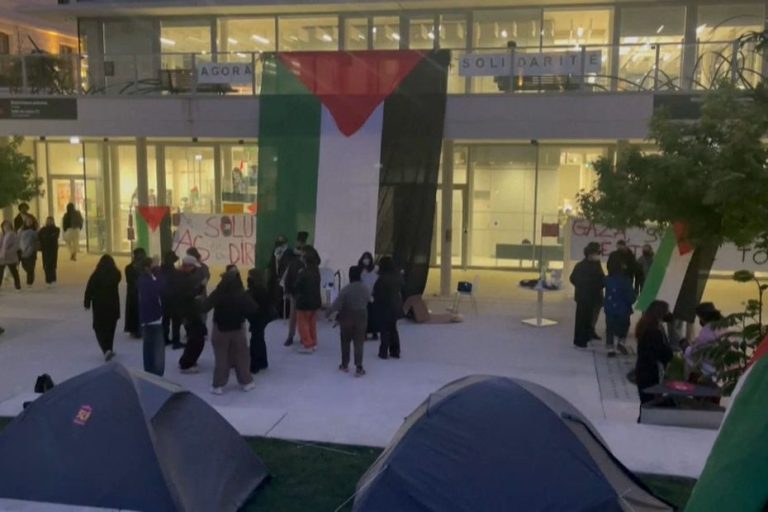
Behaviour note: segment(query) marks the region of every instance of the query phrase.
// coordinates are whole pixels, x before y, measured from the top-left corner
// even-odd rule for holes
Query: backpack
[[[42,394],[48,391],[54,387],[54,382],[49,374],[43,374],[39,376],[38,375],[33,392]]]

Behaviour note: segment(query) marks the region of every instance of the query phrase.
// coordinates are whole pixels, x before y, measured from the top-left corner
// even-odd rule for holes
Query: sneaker
[[[109,351],[105,352],[104,357],[105,362],[108,362],[115,357],[116,354],[111,350],[107,350]]]
[[[288,347],[293,345],[294,344],[294,340],[291,338],[289,338],[284,342],[284,346]]]
[[[224,392],[224,388],[222,387],[212,387],[210,390],[211,393],[215,395],[222,395]]]
[[[180,369],[180,373],[185,374],[195,374],[199,373],[199,367],[196,365],[194,365],[190,367],[185,369]]]
[[[243,392],[247,392],[251,391],[256,388],[256,385],[254,381],[242,386],[241,388]]]
[[[355,377],[361,377],[365,375],[366,373],[366,371],[361,367],[356,368]]]
[[[348,373],[349,370],[347,366],[340,365],[339,368],[338,366],[339,371],[343,372]]]
[[[624,343],[618,343],[617,348],[618,352],[619,352],[623,355],[628,355],[629,352]]]

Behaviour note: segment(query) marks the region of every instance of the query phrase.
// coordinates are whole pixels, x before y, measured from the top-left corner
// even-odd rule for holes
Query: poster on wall
[[[598,242],[602,248],[603,259],[607,260],[608,255],[616,248],[616,241],[625,240],[636,256],[640,256],[643,245],[648,244],[656,251],[663,235],[663,231],[659,230],[656,226],[649,225],[644,228],[632,228],[625,230],[613,229],[598,225],[584,219],[574,218],[569,220],[567,228],[570,232],[571,241],[570,246],[570,257],[572,261],[577,261],[583,258],[583,250],[589,242]],[[765,249],[754,247],[738,247],[733,244],[724,244],[718,252],[712,270],[723,272],[733,272],[737,270],[749,270],[757,272],[768,272],[768,253]]]
[[[189,248],[196,247],[200,252],[203,262],[210,266],[221,267],[232,264],[242,267],[252,267],[255,263],[256,223],[256,217],[251,215],[223,214],[204,214],[182,213],[179,217],[179,223],[174,233],[173,240],[173,250],[179,257],[183,257]]]

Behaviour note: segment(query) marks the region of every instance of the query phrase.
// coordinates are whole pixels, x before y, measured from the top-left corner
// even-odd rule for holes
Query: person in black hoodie
[[[93,328],[99,345],[103,353],[105,361],[109,361],[115,356],[114,347],[114,336],[120,313],[119,284],[121,280],[121,274],[117,267],[113,258],[109,255],[103,255],[89,279],[85,290],[84,303],[84,308],[92,310],[93,320]]]
[[[248,292],[258,307],[257,311],[249,317],[250,336],[250,371],[252,375],[268,368],[268,359],[265,338],[265,331],[266,327],[270,321],[277,317],[276,309],[271,304],[269,293],[264,282],[262,272],[257,269],[251,269],[248,274]]]
[[[637,290],[642,280],[642,269],[633,252],[627,245],[626,240],[620,240],[616,242],[616,250],[610,253],[608,258],[607,265],[610,268],[619,268],[622,274],[629,278],[635,290]]]
[[[125,267],[126,287],[126,303],[125,308],[124,331],[130,334],[131,338],[142,339],[139,317],[139,298],[138,279],[142,272],[142,264],[146,258],[146,251],[142,248],[137,248],[133,250],[133,257],[131,262]]]
[[[646,310],[636,326],[637,350],[637,359],[635,367],[635,378],[641,405],[654,399],[654,396],[643,391],[648,388],[660,383],[663,378],[663,370],[673,357],[673,353],[664,330],[664,323],[670,316],[668,303],[661,301],[653,301]]]
[[[213,310],[213,331],[211,337],[215,359],[215,366],[211,393],[221,395],[228,381],[230,368],[234,367],[238,382],[244,392],[252,390],[255,386],[250,370],[250,356],[243,325],[246,319],[257,313],[258,306],[244,288],[238,269],[233,265],[229,265],[219,284],[203,304],[203,311]]]
[[[297,326],[302,346],[297,351],[307,354],[313,353],[317,347],[317,313],[323,304],[320,291],[321,279],[319,270],[320,258],[316,250],[311,245],[305,245],[303,251],[304,268],[299,272],[295,286],[297,318]]]
[[[179,258],[174,251],[168,251],[164,254],[160,269],[160,273],[163,286],[163,330],[166,346],[171,344],[174,351],[183,348],[180,331],[182,320],[177,301],[180,277],[179,271],[175,265]]]
[[[603,300],[603,291],[605,280],[605,275],[600,260],[600,245],[592,241],[584,249],[584,259],[576,264],[570,276],[570,282],[575,286],[575,293],[576,309],[574,335],[573,343],[576,348],[586,348],[590,340],[596,336],[594,330],[595,310],[601,307]]]
[[[57,267],[60,230],[55,224],[55,219],[50,215],[46,220],[46,224],[38,233],[40,248],[45,276],[46,285],[52,286],[56,284],[57,278]]]
[[[373,288],[374,310],[380,331],[380,337],[379,358],[383,359],[392,358],[399,359],[401,355],[399,333],[397,329],[397,321],[403,317],[403,305],[402,296],[403,280],[402,275],[397,269],[391,257],[385,256],[380,259],[379,266],[379,276]]]
[[[201,305],[205,297],[204,275],[201,271],[201,264],[193,255],[185,255],[182,259],[181,267],[176,275],[178,280],[175,286],[175,295],[174,300],[177,312],[185,328],[187,340],[183,353],[179,360],[179,366],[181,373],[189,374],[200,372],[197,363],[204,348],[205,338],[205,327],[201,309]]]

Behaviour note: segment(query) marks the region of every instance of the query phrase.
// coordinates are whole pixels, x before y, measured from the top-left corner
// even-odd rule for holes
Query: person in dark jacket
[[[26,220],[31,218],[32,224],[32,229],[39,230],[39,224],[37,218],[33,214],[29,213],[29,205],[24,202],[18,204],[18,213],[14,220],[13,226],[15,231],[18,232],[20,231],[27,225]]]
[[[79,248],[80,233],[84,226],[84,221],[81,212],[77,210],[73,202],[66,205],[66,212],[63,217],[62,222],[62,228],[64,232],[64,239],[70,252],[70,259],[75,262]]]
[[[22,267],[26,274],[26,283],[28,287],[32,287],[35,280],[35,273],[37,261],[37,254],[39,250],[39,242],[38,235],[33,217],[27,216],[24,221],[25,225],[18,234],[19,242],[19,254]]]
[[[247,318],[255,314],[258,307],[249,294],[245,290],[237,267],[231,264],[222,276],[220,283],[203,304],[203,311],[213,310],[213,330],[211,338],[214,351],[215,365],[211,392],[218,395],[222,394],[229,378],[230,368],[234,367],[237,379],[243,391],[249,391],[256,388],[250,370],[250,357],[243,325]]]
[[[57,268],[60,230],[55,224],[54,217],[50,216],[46,218],[46,224],[38,233],[40,247],[46,284],[49,286],[55,285],[57,281]]]
[[[249,317],[250,341],[250,371],[252,375],[268,368],[268,360],[265,336],[265,330],[269,322],[277,316],[275,309],[271,303],[269,294],[265,284],[262,272],[257,269],[250,269],[248,276],[248,292],[258,307],[255,313]]]
[[[176,275],[178,280],[175,288],[175,295],[174,300],[178,314],[184,326],[187,338],[183,353],[179,360],[179,367],[182,374],[199,373],[198,360],[204,348],[205,338],[205,329],[203,317],[201,310],[205,297],[204,293],[203,276],[200,263],[193,255],[185,255],[182,259],[181,267]]]
[[[379,276],[373,288],[374,310],[380,331],[380,337],[379,358],[383,359],[392,358],[399,359],[401,355],[401,349],[397,321],[403,317],[403,306],[402,295],[403,281],[402,274],[398,271],[392,258],[386,255],[379,261]]]
[[[297,242],[296,247],[293,251],[293,256],[289,258],[287,266],[282,279],[284,294],[287,300],[289,327],[288,336],[283,346],[291,346],[294,342],[294,338],[296,331],[296,324],[297,320],[296,311],[296,284],[299,274],[304,267],[303,258],[303,250],[306,245],[309,236],[307,232],[299,232],[297,236]]]
[[[620,268],[622,273],[628,278],[634,287],[640,283],[642,279],[642,272],[633,252],[627,245],[626,241],[620,239],[616,244],[617,249],[610,253],[607,264],[613,267]]]
[[[163,377],[165,366],[165,346],[162,328],[162,284],[160,279],[157,275],[156,262],[151,258],[145,257],[139,267],[141,272],[138,278],[139,306],[139,321],[141,326],[143,339],[143,355],[144,371]]]
[[[99,346],[102,351],[105,361],[109,361],[115,356],[114,347],[114,336],[120,314],[119,284],[121,280],[121,275],[112,256],[104,254],[100,259],[94,271],[87,282],[84,299],[84,308],[92,310],[93,322],[93,327]]]
[[[183,348],[180,331],[182,320],[176,299],[178,292],[180,278],[179,271],[176,267],[176,263],[178,258],[174,251],[167,251],[163,256],[160,272],[163,288],[163,331],[166,345],[171,345],[174,350]]]
[[[660,383],[663,378],[664,369],[673,357],[673,353],[664,330],[664,323],[670,315],[668,302],[660,301],[654,301],[649,306],[639,321],[636,327],[636,335],[638,346],[637,360],[635,367],[635,378],[641,405],[653,400],[654,396],[643,391],[648,388]]]
[[[368,304],[367,311],[367,317],[366,336],[370,336],[373,341],[378,339],[379,329],[376,320],[376,316],[373,310],[373,302],[372,297],[373,289],[378,278],[378,268],[375,263],[372,253],[368,252],[364,252],[358,261],[358,265],[361,270],[361,282],[366,285],[371,295],[371,299]]]
[[[296,296],[297,324],[302,346],[298,351],[305,354],[313,353],[317,347],[317,313],[322,305],[322,301],[320,289],[321,285],[321,279],[319,270],[320,258],[316,250],[311,245],[306,245],[303,250],[304,267],[298,274],[295,290]]]
[[[652,246],[649,244],[644,244],[642,248],[642,255],[637,259],[638,269],[638,278],[636,281],[635,290],[637,294],[643,287],[645,281],[650,273],[650,269],[653,263],[654,257],[654,252]]]
[[[600,260],[600,245],[592,241],[584,249],[584,259],[576,264],[570,276],[570,281],[575,287],[576,312],[575,317],[574,339],[573,343],[576,348],[586,348],[590,340],[596,337],[594,326],[595,309],[602,307],[603,291],[605,277]]]
[[[274,249],[267,267],[267,286],[272,299],[272,303],[276,305],[281,318],[288,318],[289,311],[285,302],[284,292],[282,280],[287,269],[290,264],[296,257],[295,252],[289,247],[287,239],[284,235],[278,235],[275,240]]]
[[[125,267],[126,289],[126,298],[124,328],[124,332],[129,333],[131,337],[137,339],[141,338],[141,333],[139,319],[139,302],[138,279],[142,272],[141,266],[146,258],[146,251],[142,248],[135,248],[132,254],[132,261]]]
[[[630,321],[636,296],[632,286],[631,280],[627,277],[620,266],[609,264],[605,290],[605,302],[604,306],[606,327],[606,346],[608,350],[608,356],[612,357],[616,355],[614,347],[614,338],[618,338],[616,349],[625,356],[628,352],[625,344],[630,325]]]

